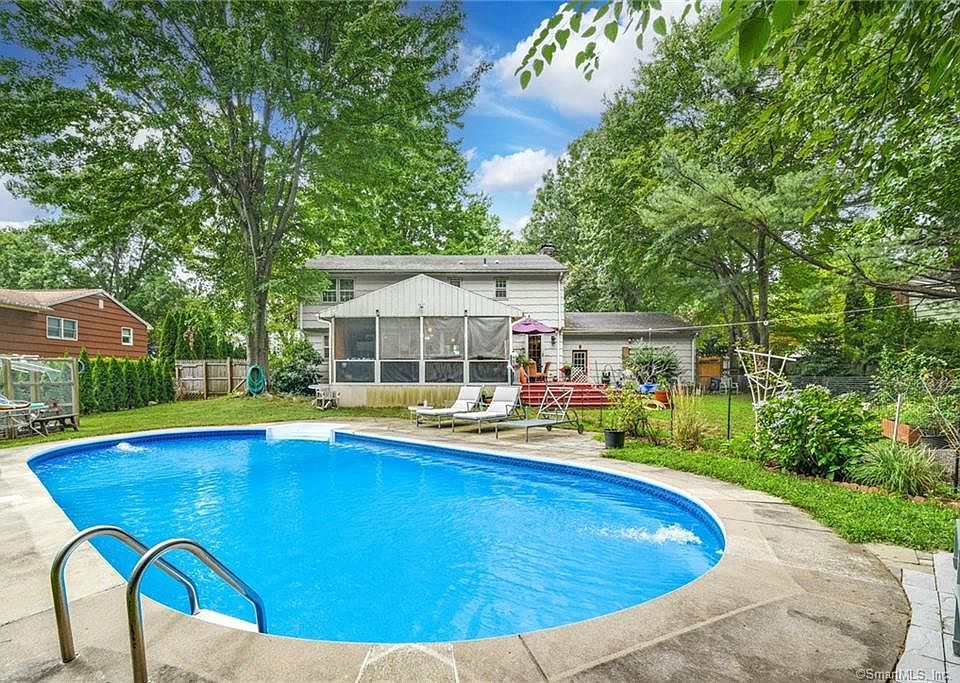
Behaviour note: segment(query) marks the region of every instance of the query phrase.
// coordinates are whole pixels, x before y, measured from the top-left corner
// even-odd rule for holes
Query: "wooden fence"
[[[176,360],[175,365],[175,376],[177,392],[177,398],[207,398],[211,396],[221,396],[245,389],[245,380],[248,364],[246,360],[230,359],[209,359],[205,360]]]

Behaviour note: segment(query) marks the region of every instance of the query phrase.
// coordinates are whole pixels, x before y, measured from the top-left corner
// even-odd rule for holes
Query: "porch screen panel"
[[[381,361],[380,366],[380,379],[381,383],[419,383],[420,379],[420,370],[418,361]]]
[[[464,347],[463,343],[464,329],[463,317],[424,317],[424,359],[464,359]]]
[[[369,383],[374,381],[375,375],[376,325],[375,318],[339,318],[334,321],[334,356],[336,360],[336,382],[355,382]]]
[[[470,383],[505,383],[509,382],[507,363],[509,352],[509,319],[504,317],[470,317],[467,324]]]
[[[469,317],[467,325],[469,360],[506,360],[508,356],[508,331],[509,319],[498,317]]]
[[[380,358],[388,360],[420,360],[420,318],[412,318],[380,317]]]
[[[425,382],[430,383],[463,383],[464,371],[463,362],[459,361],[427,361],[425,364]]]

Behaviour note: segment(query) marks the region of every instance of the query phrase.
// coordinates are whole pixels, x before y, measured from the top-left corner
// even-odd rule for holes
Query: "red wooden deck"
[[[573,388],[574,392],[569,405],[578,408],[600,408],[609,406],[609,401],[606,394],[607,386],[602,384],[582,383],[528,383],[521,386],[520,400],[523,405],[536,407],[540,405],[548,386],[560,386]]]

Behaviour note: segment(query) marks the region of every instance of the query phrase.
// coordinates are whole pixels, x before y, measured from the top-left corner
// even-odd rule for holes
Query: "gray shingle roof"
[[[307,267],[330,272],[354,271],[359,272],[377,272],[381,271],[419,273],[502,272],[563,272],[567,270],[565,266],[550,256],[536,254],[532,255],[386,255],[364,256],[323,256],[307,261]]]
[[[564,334],[644,334],[652,330],[656,336],[676,336],[692,338],[697,334],[698,329],[677,316],[659,312],[566,312],[565,318]]]

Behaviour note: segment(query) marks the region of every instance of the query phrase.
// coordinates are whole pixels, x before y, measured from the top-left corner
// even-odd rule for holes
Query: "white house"
[[[567,269],[552,257],[552,250],[546,248],[536,255],[469,256],[410,255],[398,256],[325,256],[309,261],[307,266],[326,272],[331,286],[318,300],[301,302],[299,314],[300,329],[327,360],[326,379],[340,393],[342,405],[409,405],[423,401],[438,402],[448,399],[461,383],[501,384],[514,379],[510,367],[511,351],[534,359],[539,369],[549,362],[554,370],[567,363],[584,369],[593,381],[600,381],[605,373],[619,373],[625,347],[642,340],[673,347],[681,358],[684,381],[693,382],[695,331],[673,315],[650,313],[566,313],[563,284]],[[551,334],[520,335],[512,332],[513,323],[528,316],[556,330]]]

